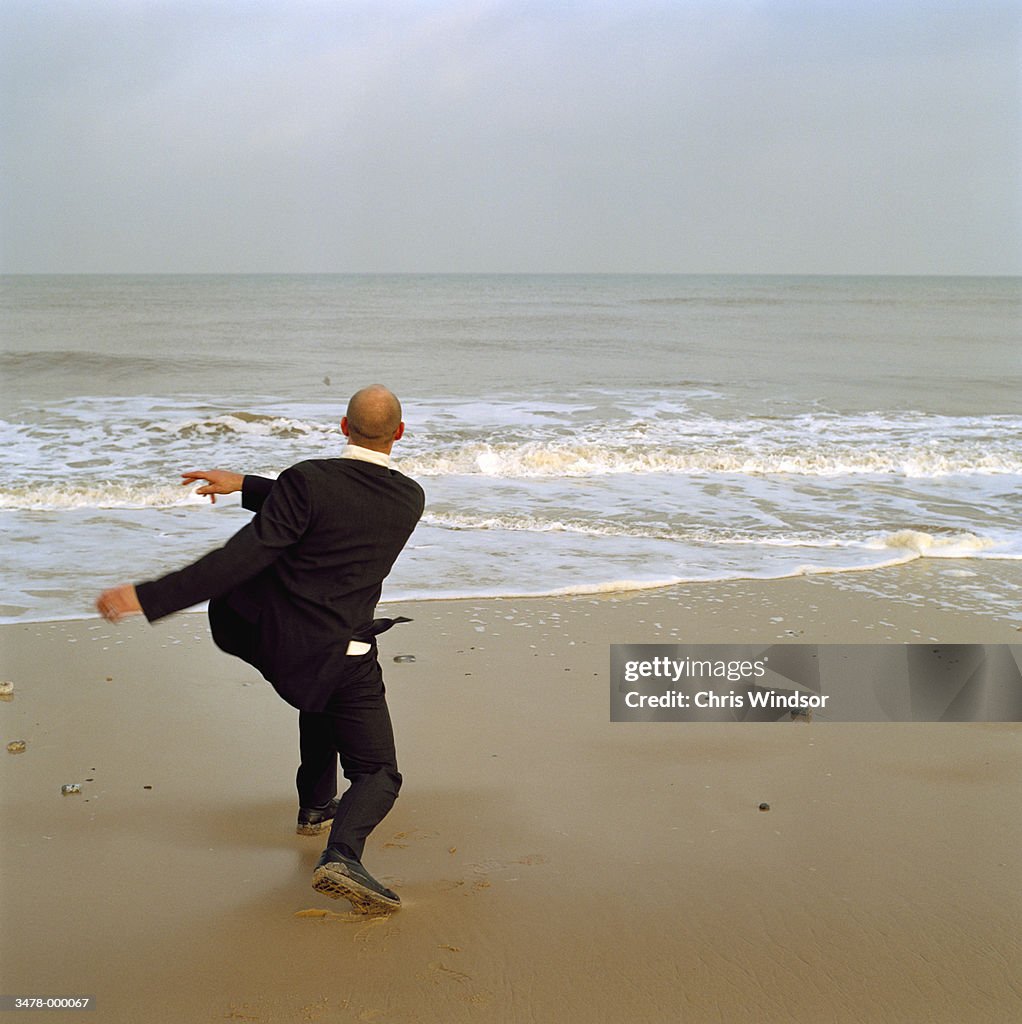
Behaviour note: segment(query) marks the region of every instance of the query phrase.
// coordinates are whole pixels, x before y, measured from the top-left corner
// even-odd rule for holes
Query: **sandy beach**
[[[2,994],[25,996],[92,996],[97,1009],[83,1017],[52,1011],[45,1019],[105,1022],[630,1022],[902,1022],[1007,1024],[1022,1017],[1022,994],[1010,968],[1020,959],[1020,726],[987,724],[610,724],[607,716],[608,644],[742,641],[1018,643],[1020,623],[863,594],[823,577],[695,586],[620,597],[427,602],[398,609],[415,620],[384,636],[381,651],[406,787],[366,849],[366,865],[402,895],[403,909],[388,918],[361,918],[309,887],[321,841],[295,835],[296,716],[252,670],[214,650],[202,614],[181,614],[153,628],[137,619],[115,628],[96,619],[3,626],[1,675],[15,684],[14,698],[0,705],[3,742],[25,741],[24,752],[3,754]]]

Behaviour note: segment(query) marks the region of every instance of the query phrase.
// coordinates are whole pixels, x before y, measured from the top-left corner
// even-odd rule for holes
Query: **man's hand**
[[[112,623],[116,623],[128,616],[142,613],[134,585],[126,584],[104,591],[96,601],[96,607],[101,616]]]
[[[213,504],[216,500],[216,495],[227,495],[241,490],[244,478],[243,474],[220,470],[211,470],[207,471],[195,471],[182,473],[182,485],[186,486],[193,483],[197,480],[204,480],[207,484],[198,488],[195,493],[209,496]]]

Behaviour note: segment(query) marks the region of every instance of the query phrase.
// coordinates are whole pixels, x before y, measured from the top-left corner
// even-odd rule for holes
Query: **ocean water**
[[[179,485],[180,471],[216,467],[273,475],[297,460],[339,453],[344,441],[338,425],[348,395],[364,383],[385,382],[403,399],[408,433],[394,450],[395,465],[421,481],[428,495],[425,517],[385,586],[384,599],[631,591],[689,581],[854,573],[861,584],[877,567],[931,559],[942,601],[996,614],[1015,614],[1022,547],[1018,501],[1022,482],[1022,283],[1019,279],[447,275],[441,276],[1,277],[0,524],[4,537],[2,621],[88,616],[96,592],[112,583],[157,577],[219,544],[250,517],[233,498],[210,504]]]

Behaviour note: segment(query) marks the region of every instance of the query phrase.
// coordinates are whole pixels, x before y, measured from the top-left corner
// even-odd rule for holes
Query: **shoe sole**
[[[342,898],[348,900],[358,912],[363,914],[389,912],[401,908],[400,900],[393,900],[365,886],[347,874],[343,865],[336,863],[330,863],[316,868],[313,875],[313,888],[327,896],[334,899]]]
[[[328,830],[332,827],[333,819],[331,818],[315,824],[300,824],[296,826],[296,835],[316,836]]]

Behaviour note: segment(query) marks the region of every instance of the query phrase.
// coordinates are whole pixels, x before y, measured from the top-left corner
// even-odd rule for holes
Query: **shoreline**
[[[999,588],[1004,594],[1022,587],[1022,562],[1011,560],[971,562],[972,569],[959,568],[954,560],[916,558],[908,561],[865,568],[790,574],[774,577],[739,577],[641,585],[622,590],[611,584],[595,584],[590,588],[528,593],[438,595],[425,597],[389,597],[385,591],[379,607],[406,607],[495,602],[594,602],[623,605],[650,600],[673,602],[698,619],[699,629],[710,624],[700,607],[719,603],[721,594],[744,596],[755,595],[759,601],[785,603],[788,594],[809,593],[799,589],[801,585],[819,587],[811,593],[832,603],[827,593],[868,594],[873,608],[885,606],[889,614],[876,616],[880,633],[884,622],[907,612],[918,624],[922,616],[945,623],[948,615],[967,616],[971,625],[950,627],[957,638],[964,629],[977,632],[955,642],[1017,642],[1018,637],[987,641],[991,631],[1001,634],[1001,625],[1022,631],[1022,611],[1004,602],[995,602],[995,611],[984,605],[984,588]],[[54,622],[90,622],[97,617],[89,611],[60,614],[40,614],[39,618],[0,619],[0,629]],[[904,643],[916,640],[949,642],[946,636],[933,636],[925,623],[901,638]],[[822,613],[812,629],[832,630],[832,625]],[[178,615],[205,614],[204,605]],[[889,629],[881,639],[896,640]],[[712,642],[696,636],[696,642]],[[822,636],[813,642],[828,642]],[[783,632],[774,638],[785,639]]]
[[[4,742],[25,740],[25,752],[2,755],[2,959],[7,993],[95,996],[93,1020],[321,1022],[638,1022],[725,1020],[739,1024],[856,1024],[863,1019],[1006,1022],[1022,1013],[1022,997],[1005,966],[1019,955],[1021,827],[1014,809],[1021,777],[1022,723],[609,723],[607,696],[609,643],[1019,643],[1018,623],[834,586],[831,577],[693,585],[626,595],[536,599],[467,599],[387,605],[414,619],[381,636],[381,654],[405,783],[400,799],[366,846],[366,866],[402,895],[403,909],[389,918],[363,919],[311,890],[311,871],[323,843],[294,835],[297,716],[251,668],[214,650],[202,614],[184,613],[152,626],[137,617],[116,628],[97,618],[0,626],[0,676],[15,682],[14,700],[0,703]],[[79,795],[61,796],[67,782],[81,784]]]

